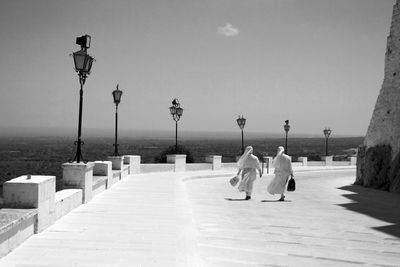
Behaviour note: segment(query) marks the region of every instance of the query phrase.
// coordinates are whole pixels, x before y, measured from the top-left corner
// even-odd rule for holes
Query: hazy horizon
[[[24,127],[4,128],[0,127],[0,137],[41,137],[45,136],[52,137],[76,138],[77,130],[69,128],[28,128]],[[175,129],[167,130],[139,130],[119,129],[118,134],[120,138],[145,139],[175,139]],[[213,139],[224,138],[234,139],[241,138],[241,133],[239,129],[236,131],[187,131],[189,130],[178,131],[178,139],[205,139],[209,138]],[[90,129],[84,129],[83,139],[95,137],[108,138],[114,138],[114,129],[105,129],[94,128]],[[256,139],[261,138],[269,138],[273,139],[280,138],[286,138],[283,129],[281,133],[275,132],[249,132],[245,130],[244,135],[245,139],[250,138]],[[291,133],[289,130],[288,138],[325,138],[321,130],[321,134],[303,133]],[[360,135],[338,135],[333,132],[329,138],[364,137]]]

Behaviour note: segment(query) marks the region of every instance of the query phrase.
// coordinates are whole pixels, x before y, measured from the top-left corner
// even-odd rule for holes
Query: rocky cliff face
[[[385,66],[384,79],[369,126],[364,142],[364,146],[359,149],[357,165],[357,173],[356,184],[387,190],[394,192],[400,192],[400,88],[400,0],[396,0],[393,10],[390,33],[387,39],[387,47],[385,57]]]

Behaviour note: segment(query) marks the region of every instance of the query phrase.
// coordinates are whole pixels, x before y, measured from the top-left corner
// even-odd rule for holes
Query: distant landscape
[[[74,157],[75,153],[74,138],[58,137],[0,137],[0,185],[10,179],[26,174],[37,175],[53,175],[57,177],[58,185],[62,175],[61,165]],[[241,138],[198,138],[193,138],[180,140],[178,144],[183,145],[191,151],[195,162],[203,162],[207,154],[223,155],[223,162],[234,162],[236,157],[241,152]],[[174,139],[121,138],[119,149],[120,155],[141,155],[143,163],[154,163],[157,156],[168,147],[174,144]],[[300,138],[288,139],[288,151],[295,161],[300,156],[306,156],[311,160],[320,160],[321,156],[325,154],[325,138]],[[84,139],[83,156],[85,161],[106,160],[113,152],[113,138],[92,137]],[[334,156],[334,160],[345,160],[349,155],[354,155],[358,146],[362,144],[364,137],[329,138],[329,153]],[[254,146],[255,155],[259,156],[263,153],[270,156],[274,155],[278,146],[284,146],[285,138],[250,138],[245,140],[245,144]]]

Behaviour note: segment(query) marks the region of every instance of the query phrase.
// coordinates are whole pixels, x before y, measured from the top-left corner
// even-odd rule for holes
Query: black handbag
[[[294,192],[296,188],[296,184],[295,181],[293,177],[291,177],[288,183],[287,187],[287,191],[292,192],[293,190]]]

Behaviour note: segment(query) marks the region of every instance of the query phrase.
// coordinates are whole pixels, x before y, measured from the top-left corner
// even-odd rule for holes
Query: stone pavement
[[[271,174],[255,181],[253,195],[251,201],[243,201],[244,194],[239,192],[234,188],[228,189],[226,179],[212,179],[194,180],[186,183],[188,195],[192,206],[197,235],[198,252],[205,266],[357,266],[361,265],[376,266],[400,266],[400,195],[352,186],[355,173],[354,168],[334,171],[311,171],[295,173],[297,189],[294,193],[287,193],[285,202],[276,201],[280,196],[270,196],[265,189],[272,178]]]
[[[352,186],[355,173],[354,168],[333,168],[329,170],[318,168],[309,168],[296,171],[297,191],[287,194],[287,202],[276,202],[277,196],[267,195],[266,187],[273,175],[266,175],[256,181],[252,199],[248,201],[242,201],[243,195],[227,183],[233,172],[225,171],[141,174],[127,177],[96,197],[90,202],[77,208],[40,234],[33,236],[20,246],[0,260],[0,266],[36,267],[143,266],[351,266],[355,265],[380,266],[400,266],[400,195]]]

